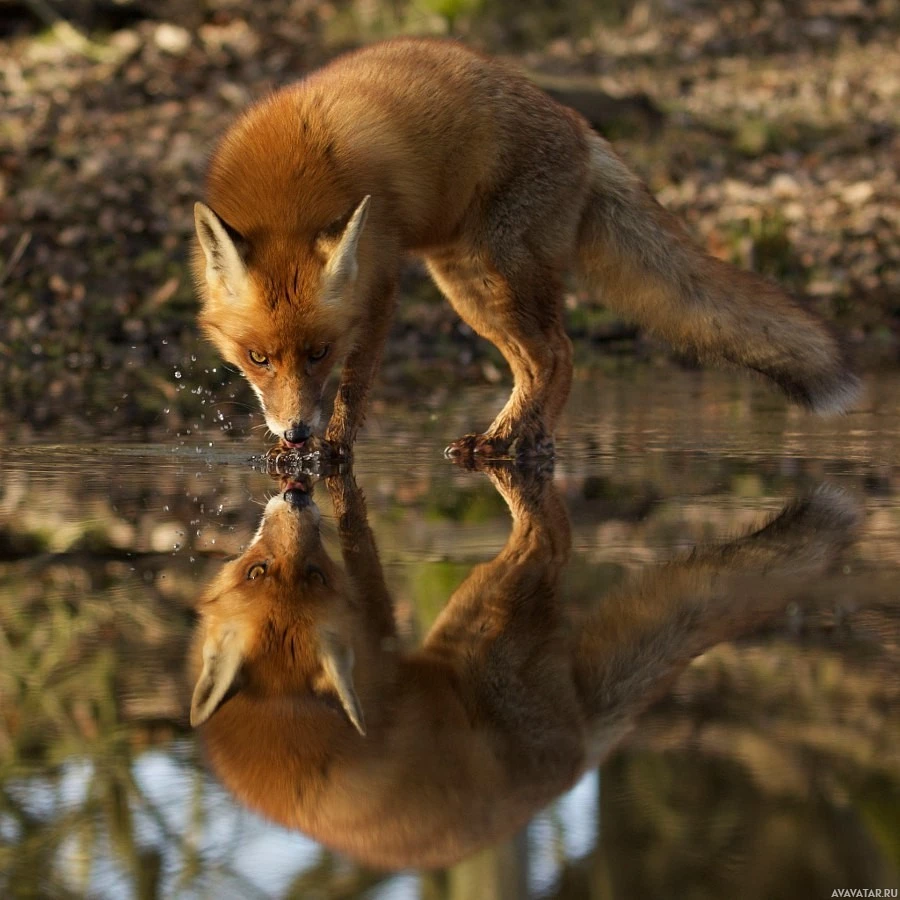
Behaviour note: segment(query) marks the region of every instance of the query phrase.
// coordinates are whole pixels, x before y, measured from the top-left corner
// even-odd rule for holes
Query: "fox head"
[[[203,202],[195,205],[197,243],[194,261],[195,276],[203,294],[200,324],[226,360],[240,368],[260,400],[268,428],[288,443],[299,447],[312,433],[321,433],[327,423],[322,409],[323,389],[330,372],[347,354],[354,344],[360,241],[364,231],[370,200],[368,195],[337,222],[306,240],[287,234],[241,234]]]
[[[201,658],[189,716],[194,727],[205,723],[227,700],[239,692],[258,698],[291,696],[314,702],[332,703],[336,698],[353,727],[365,735],[364,715],[353,683],[352,614],[350,607],[350,586],[346,574],[326,553],[319,534],[319,510],[310,498],[308,481],[284,481],[284,490],[269,501],[255,538],[240,557],[225,564],[198,604],[199,620],[193,652]]]

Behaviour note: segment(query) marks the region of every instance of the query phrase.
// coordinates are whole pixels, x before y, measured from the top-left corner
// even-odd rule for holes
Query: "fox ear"
[[[326,275],[330,283],[341,286],[356,279],[358,268],[357,254],[359,241],[367,218],[371,195],[366,195],[355,209],[329,256],[326,266]]]
[[[193,693],[190,714],[191,727],[197,727],[209,719],[217,710],[225,699],[236,690],[238,677],[244,656],[237,634],[230,629],[218,635],[208,635],[202,649],[203,667]]]
[[[194,208],[195,227],[199,243],[206,260],[206,275],[208,283],[220,282],[233,297],[239,297],[247,277],[245,259],[247,244],[245,238],[232,228],[209,207],[198,201]]]
[[[327,679],[337,694],[347,716],[360,735],[365,736],[366,730],[362,709],[355,691],[352,676],[354,657],[352,649],[333,632],[324,629],[320,634],[320,654]]]

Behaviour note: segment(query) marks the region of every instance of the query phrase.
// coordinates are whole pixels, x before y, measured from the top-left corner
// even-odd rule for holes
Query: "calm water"
[[[453,609],[475,596],[506,610],[510,584],[558,640],[510,623],[505,638],[529,660],[518,674],[499,672],[490,714],[505,743],[504,789],[495,799],[472,795],[472,772],[446,777],[441,804],[473,808],[445,841],[466,848],[465,859],[438,870],[376,871],[248,812],[217,780],[188,721],[193,681],[186,666],[197,598],[225,563],[248,545],[278,484],[251,459],[265,448],[259,431],[199,427],[151,445],[124,445],[104,436],[78,446],[0,445],[0,897],[588,898],[687,897],[830,897],[835,888],[898,888],[900,868],[900,378],[872,378],[863,410],[838,420],[815,420],[740,378],[647,369],[621,379],[580,376],[560,437],[553,475],[463,473],[440,455],[447,440],[490,420],[505,391],[462,389],[440,403],[379,404],[341,490],[362,489],[403,647],[416,648],[454,594]],[[534,761],[544,726],[561,747],[576,739],[549,677],[529,681],[549,668],[577,672],[586,696],[584,772],[570,783]],[[314,488],[329,554],[342,557],[328,483]],[[374,729],[372,745],[392,763],[393,792],[404,810],[423,770],[403,776]],[[370,818],[360,845],[378,846],[400,819],[391,813]],[[442,734],[435,747],[463,747],[473,734]],[[787,509],[779,523],[755,539],[741,540]],[[439,813],[422,800],[422,829]],[[512,534],[508,503],[517,508],[521,527]],[[357,786],[361,811],[376,791]]]

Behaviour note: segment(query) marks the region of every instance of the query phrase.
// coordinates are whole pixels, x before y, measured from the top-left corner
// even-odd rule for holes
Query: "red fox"
[[[448,448],[451,454],[527,455],[547,452],[572,380],[572,348],[563,326],[563,287],[572,271],[610,307],[702,361],[738,364],[769,377],[793,400],[817,412],[843,411],[857,397],[858,381],[848,372],[837,342],[817,318],[773,283],[706,255],[581,116],[554,101],[514,69],[446,40],[395,39],[350,53],[253,106],[226,133],[211,158],[205,203],[196,203],[195,275],[203,294],[200,324],[226,359],[242,370],[262,402],[268,428],[288,445],[301,448],[312,435],[338,450],[348,450],[357,435],[393,314],[399,273],[408,255],[422,258],[436,283],[465,322],[500,349],[512,370],[515,385],[505,406],[484,433],[466,435]],[[323,410],[323,390],[330,371],[343,364],[330,421]]]
[[[834,562],[837,553],[853,540],[858,512],[846,497],[826,491],[793,505],[758,533],[717,547],[704,548],[628,583],[591,605],[573,604],[560,595],[559,580],[570,551],[570,521],[551,479],[533,467],[494,467],[489,472],[514,517],[510,538],[496,559],[475,568],[450,598],[420,649],[407,653],[398,648],[393,609],[360,493],[351,474],[326,479],[337,519],[344,566],[336,564],[323,548],[308,484],[292,481],[268,503],[257,538],[241,557],[226,564],[202,596],[190,661],[195,687],[189,716],[200,731],[210,765],[228,790],[252,810],[380,869],[445,866],[510,834],[608,754],[693,657],[778,615],[794,597],[810,597],[811,579]]]

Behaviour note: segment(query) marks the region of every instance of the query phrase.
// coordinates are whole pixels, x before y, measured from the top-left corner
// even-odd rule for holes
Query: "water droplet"
[[[180,379],[182,377],[182,373],[180,371],[176,370],[174,374],[176,379]]]

